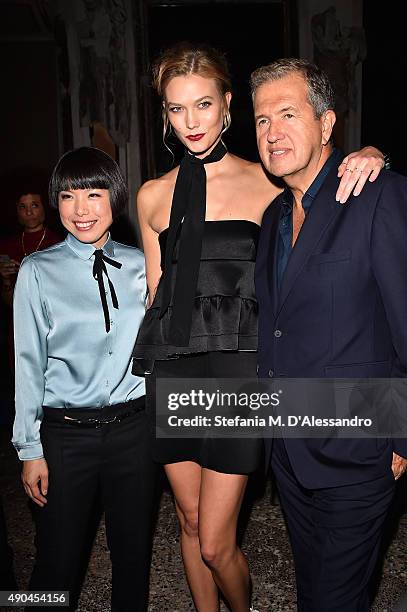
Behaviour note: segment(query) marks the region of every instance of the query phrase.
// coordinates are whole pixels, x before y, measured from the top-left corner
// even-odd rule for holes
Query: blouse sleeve
[[[45,304],[44,293],[41,289],[41,277],[33,259],[29,257],[23,261],[18,274],[14,298],[15,377],[16,388],[15,395],[15,418],[12,441],[21,460],[27,460],[44,457],[40,437],[40,427],[43,415],[42,409],[45,385],[45,375],[47,364],[47,337],[49,330],[49,322]]]

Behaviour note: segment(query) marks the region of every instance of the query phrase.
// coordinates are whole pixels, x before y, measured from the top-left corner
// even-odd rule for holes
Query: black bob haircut
[[[81,147],[67,152],[60,158],[53,171],[49,184],[49,203],[52,208],[58,209],[58,195],[62,191],[81,189],[108,189],[113,219],[125,210],[128,200],[128,190],[118,165],[110,156],[101,150],[93,147]]]

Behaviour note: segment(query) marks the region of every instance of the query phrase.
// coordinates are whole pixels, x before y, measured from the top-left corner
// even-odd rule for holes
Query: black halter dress
[[[205,221],[196,293],[193,305],[190,338],[188,346],[175,346],[168,341],[171,324],[172,301],[164,315],[160,317],[163,283],[159,283],[153,304],[147,311],[139,332],[134,351],[135,362],[148,363],[150,372],[146,377],[147,395],[147,408],[155,421],[155,378],[174,377],[196,378],[201,377],[235,378],[256,377],[257,323],[258,311],[254,288],[254,269],[259,230],[259,226],[253,222],[242,220]],[[153,453],[155,460],[163,464],[184,461],[194,461],[207,468],[226,473],[246,474],[256,470],[260,461],[262,442],[254,438],[204,438],[175,439],[154,438]],[[161,265],[163,269],[168,230],[164,230],[159,237],[161,252]],[[177,273],[179,240],[178,235],[173,254],[172,266]]]

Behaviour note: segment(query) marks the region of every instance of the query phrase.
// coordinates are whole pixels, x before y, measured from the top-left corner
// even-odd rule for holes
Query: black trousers
[[[121,421],[95,428],[81,427],[63,419],[63,410],[46,409],[41,429],[41,438],[49,472],[49,489],[46,507],[34,507],[37,555],[29,589],[34,590],[70,590],[70,611],[75,609],[80,587],[81,572],[88,548],[89,530],[93,523],[100,498],[105,515],[107,541],[112,564],[112,611],[117,612],[145,612],[147,608],[151,545],[151,537],[156,477],[156,467],[150,455],[148,426],[144,409]],[[69,411],[69,415],[78,418],[101,417],[105,418],[114,413],[115,406],[101,410]]]
[[[284,440],[274,440],[272,460],[272,467],[276,478],[282,506],[287,522],[295,563],[297,586],[297,603],[299,612],[368,612],[370,608],[369,593],[371,580],[377,561],[384,523],[394,494],[395,482],[389,465],[389,473],[384,477],[355,485],[316,490],[305,489],[295,478],[285,447]]]

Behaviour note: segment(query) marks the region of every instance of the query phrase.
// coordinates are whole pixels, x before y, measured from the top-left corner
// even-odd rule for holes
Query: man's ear
[[[332,133],[336,120],[336,113],[332,110],[326,110],[321,117],[322,137],[322,144],[325,146],[330,140]]]

